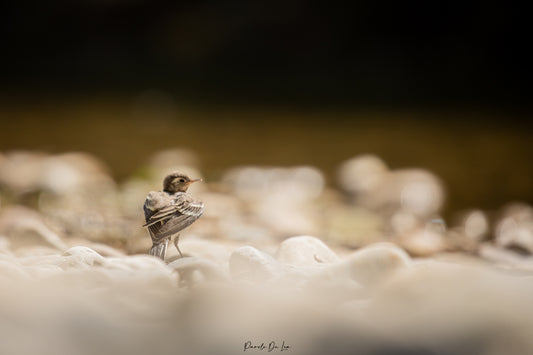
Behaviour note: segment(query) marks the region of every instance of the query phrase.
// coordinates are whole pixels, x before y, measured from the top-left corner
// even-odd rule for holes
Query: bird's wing
[[[148,227],[153,237],[157,240],[165,238],[172,235],[189,226],[200,217],[202,216],[204,208],[203,202],[197,199],[192,198],[190,195],[183,193],[181,194],[177,194],[173,203],[162,208],[150,216],[144,226]]]

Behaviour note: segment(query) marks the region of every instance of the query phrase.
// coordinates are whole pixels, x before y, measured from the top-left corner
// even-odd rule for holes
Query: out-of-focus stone
[[[19,248],[31,246],[42,246],[55,248],[59,250],[64,250],[66,246],[59,236],[52,231],[44,222],[39,214],[32,210],[22,207],[14,207],[3,210],[0,216],[0,233],[9,239],[11,249],[15,250]]]
[[[449,241],[450,246],[456,249],[468,252],[477,252],[481,243],[488,238],[490,231],[490,222],[486,213],[480,210],[472,210],[459,213],[456,217],[454,217],[455,226],[450,229],[447,236]]]
[[[433,174],[428,171],[421,169],[404,169],[402,170],[393,171],[389,177],[389,181],[385,182],[385,186],[390,185],[389,198],[384,194],[384,205],[393,201],[399,199],[401,209],[406,210],[420,216],[430,216],[439,213],[444,201],[444,191],[441,181]]]
[[[314,167],[303,166],[290,168],[272,167],[243,167],[231,169],[224,175],[222,180],[232,193],[245,202],[249,213],[254,216],[255,222],[265,226],[280,236],[299,233],[315,233],[319,228],[318,222],[321,215],[312,202],[322,193],[324,186],[324,178],[322,173]]]
[[[496,235],[495,244],[501,247],[511,249],[518,252],[528,254],[533,254],[533,208],[527,205],[521,204],[512,204],[504,208],[496,225],[495,231]]]
[[[190,287],[207,282],[220,282],[229,280],[227,274],[223,271],[219,265],[207,259],[196,257],[186,257],[175,260],[168,264],[168,267],[178,272],[180,285]]]
[[[340,185],[342,189],[352,195],[363,195],[376,189],[382,182],[389,170],[385,162],[375,155],[367,154],[355,157],[343,162],[339,168],[338,179]]]
[[[180,238],[179,245],[181,251],[186,255],[210,260],[220,265],[226,265],[232,253],[240,244],[224,240],[216,240],[197,238],[191,236],[191,237]],[[167,260],[172,260],[173,257],[178,257],[179,255],[174,245],[169,245],[167,252]]]
[[[322,173],[316,168],[308,166],[300,166],[291,168],[271,167],[240,167],[229,170],[223,177],[222,181],[229,185],[234,192],[240,197],[247,200],[252,199],[262,198],[266,195],[274,194],[278,195],[280,188],[284,194],[288,194],[290,200],[306,200],[318,197],[323,190],[325,181]]]
[[[472,240],[480,242],[488,235],[490,226],[489,221],[487,215],[482,211],[478,210],[474,210],[469,212],[464,216],[463,223],[464,233],[466,237]]]
[[[78,238],[73,238],[71,239],[67,239],[66,242],[68,245],[68,247],[74,247],[82,245],[91,249],[97,253],[104,257],[124,257],[125,253],[122,251],[109,245],[101,243],[97,243],[89,241],[84,239]]]
[[[252,220],[253,216],[248,216],[245,202],[230,194],[217,193],[208,192],[195,195],[204,202],[205,207],[201,222],[193,224],[190,229],[187,229],[187,234],[192,233],[199,236],[212,239],[214,236],[222,235],[228,240],[246,243],[268,242],[273,234],[264,225],[260,225]]]
[[[161,288],[177,286],[177,281],[175,273],[160,259],[149,255],[136,255],[124,257],[113,257],[105,258],[105,262],[103,266],[97,268],[106,274],[108,278],[132,288],[132,283],[137,283],[141,282],[144,288],[146,288],[146,292],[151,293],[150,288],[156,290]]]
[[[95,190],[114,190],[115,186],[115,182],[110,176],[105,166],[100,160],[89,154],[80,152],[72,152],[49,157],[46,161],[45,170],[42,175],[44,188],[57,194],[75,193],[86,189]]]
[[[389,220],[389,224],[393,235],[403,235],[411,232],[423,225],[420,218],[414,214],[403,210],[399,210],[392,215]]]
[[[326,269],[326,273],[338,275],[335,277],[345,277],[354,280],[363,285],[371,286],[384,281],[397,270],[407,267],[411,264],[411,259],[405,251],[392,243],[376,243],[356,251],[348,256],[340,262],[330,267],[330,269]]]
[[[2,159],[0,159],[0,186],[15,193],[24,193],[34,191],[42,187],[42,172],[44,169],[44,161],[48,155],[44,153],[25,151],[14,151],[6,153]]]
[[[163,186],[152,186],[151,182],[138,178],[132,178],[121,184],[119,191],[119,202],[122,213],[131,218],[137,218],[141,221],[144,217],[144,216],[142,207],[149,192],[155,189],[161,190]],[[162,185],[162,181],[158,183]]]
[[[109,174],[104,164],[98,159],[86,153],[76,152],[52,155],[38,152],[16,151],[7,154],[0,170],[0,187],[7,192],[11,203],[21,203],[33,205],[41,212],[48,225],[52,226],[54,230],[61,231],[61,235],[89,236],[93,239],[97,239],[104,235],[113,236],[113,226],[116,220],[120,220],[117,199],[116,184]]]
[[[86,186],[108,186],[113,187],[114,183],[107,172],[103,164],[97,159],[89,154],[77,152],[53,155],[40,152],[24,151],[14,151],[7,154],[4,159],[0,161],[0,184],[15,193],[20,194],[35,191],[47,191],[59,195],[83,190]]]
[[[319,238],[309,236],[290,237],[282,242],[276,254],[276,259],[280,262],[295,266],[309,266],[335,262],[339,260],[338,256],[323,242]]]
[[[230,273],[234,279],[256,282],[262,282],[277,278],[282,274],[281,267],[273,257],[250,246],[245,246],[237,249],[232,253],[229,262]]]
[[[421,257],[424,256],[429,256],[441,252],[445,250],[447,245],[444,237],[440,234],[431,231],[421,230],[417,230],[417,231],[409,235],[403,237],[399,239],[399,243],[412,255]]]
[[[363,155],[351,159],[343,163],[339,170],[339,181],[341,188],[350,195],[356,205],[389,215],[399,210],[403,210],[425,218],[439,213],[444,201],[444,190],[441,182],[435,175],[423,169],[402,169],[389,171],[384,163],[374,155]]]
[[[411,265],[411,260],[404,250],[391,243],[376,243],[361,249],[343,258],[341,261],[330,264],[324,264],[321,268],[315,267],[314,271],[307,267],[307,271],[313,271],[306,276],[304,283],[306,289],[315,293],[328,295],[327,297],[336,302],[347,302],[355,299],[368,298],[375,287],[387,282],[398,271]]]
[[[533,252],[533,229],[526,226],[514,226],[510,228],[502,228],[496,239],[496,245],[523,253],[532,254]]]
[[[411,255],[418,256],[429,256],[446,250],[448,246],[446,238],[446,230],[445,225],[442,219],[435,219],[425,224],[425,228],[419,228],[402,236],[398,240],[399,244],[408,251]]]
[[[533,271],[533,257],[519,254],[510,250],[501,248],[494,245],[490,243],[481,243],[479,250],[479,256],[497,266],[517,270],[524,270]]]
[[[95,251],[87,247],[81,246],[77,246],[66,250],[63,254],[64,259],[60,266],[65,269],[75,268],[78,269],[84,269],[89,268],[95,266],[101,266],[105,264],[105,258],[103,257]]]

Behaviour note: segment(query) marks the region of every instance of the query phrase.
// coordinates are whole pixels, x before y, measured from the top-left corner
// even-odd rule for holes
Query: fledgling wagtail
[[[178,246],[179,232],[190,225],[203,215],[204,205],[202,201],[193,197],[186,192],[189,186],[193,183],[202,179],[191,179],[186,175],[180,172],[176,172],[169,175],[164,179],[163,186],[163,191],[153,191],[149,193],[144,204],[144,209],[146,224],[142,227],[148,227],[152,240],[153,244],[150,250],[150,255],[157,256],[164,260],[168,243],[174,235],[175,236],[174,243],[181,257],[182,254]]]

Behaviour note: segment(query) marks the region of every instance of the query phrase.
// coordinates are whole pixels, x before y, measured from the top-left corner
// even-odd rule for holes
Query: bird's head
[[[175,173],[170,174],[164,179],[163,186],[163,191],[168,192],[166,193],[186,192],[191,183],[197,182],[202,180],[200,179],[191,179],[186,175],[182,173],[178,172],[173,172]]]

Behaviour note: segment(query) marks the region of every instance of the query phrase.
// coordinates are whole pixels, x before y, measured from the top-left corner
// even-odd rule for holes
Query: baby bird
[[[151,236],[153,244],[150,250],[150,254],[158,257],[164,260],[169,240],[175,235],[174,243],[181,257],[183,256],[178,246],[179,232],[190,225],[203,215],[204,205],[202,201],[194,198],[186,192],[189,186],[193,183],[202,179],[191,179],[185,174],[179,172],[175,172],[165,177],[163,184],[163,191],[153,191],[149,193],[144,204],[144,210],[146,223],[142,227],[147,227]]]

